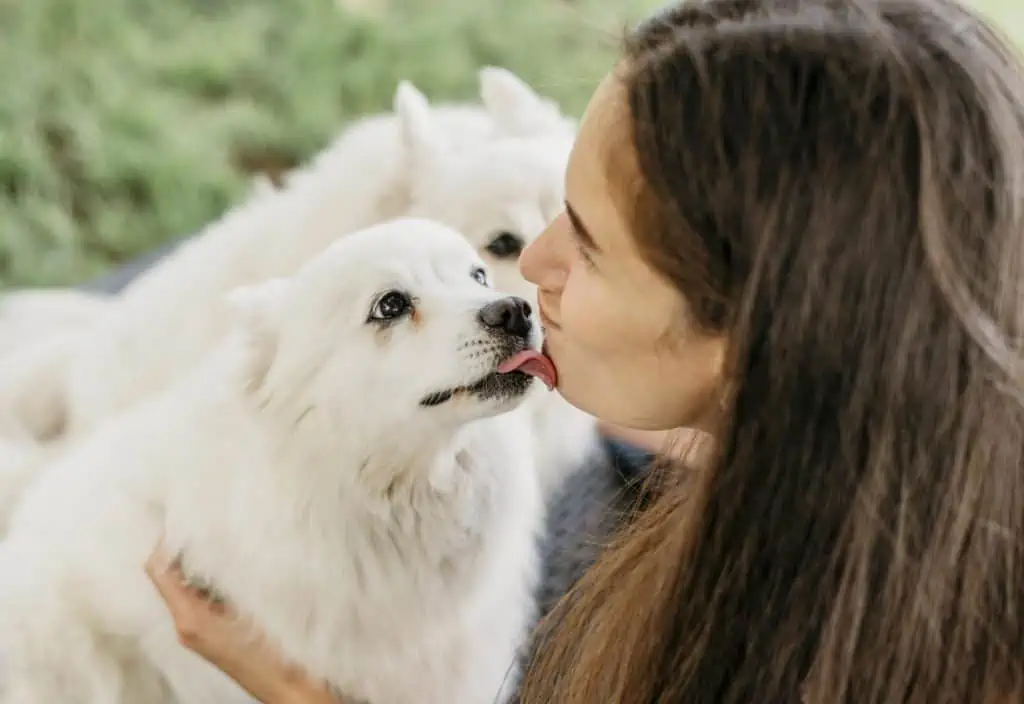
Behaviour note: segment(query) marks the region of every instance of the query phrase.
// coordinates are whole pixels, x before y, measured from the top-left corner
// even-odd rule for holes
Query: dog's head
[[[230,302],[242,317],[243,331],[250,343],[249,387],[262,403],[279,407],[296,420],[314,413],[332,426],[371,434],[435,432],[440,424],[454,425],[512,410],[523,401],[537,376],[551,383],[553,371],[538,351],[541,331],[528,302],[491,289],[487,266],[459,232],[429,221],[403,217],[341,238],[291,276],[233,291]]]
[[[511,73],[495,68],[481,74],[481,91],[486,109],[501,129],[495,137],[465,149],[451,148],[452,137],[438,124],[425,97],[406,83],[396,93],[395,106],[413,184],[410,214],[446,223],[464,234],[494,271],[496,288],[534,301],[535,291],[520,275],[517,264],[520,253],[563,209],[565,171],[574,138],[573,124]]]

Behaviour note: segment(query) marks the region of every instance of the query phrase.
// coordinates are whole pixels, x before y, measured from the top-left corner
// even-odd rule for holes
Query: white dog
[[[288,181],[312,179],[336,184],[330,195],[334,218],[354,209],[364,215],[369,205],[359,198],[371,192],[379,197],[378,212],[368,215],[378,221],[405,214],[404,204],[410,204],[409,192],[414,185],[406,168],[407,131],[402,119],[391,112],[359,119],[347,126],[334,142],[312,161],[319,168],[306,168],[285,176]],[[479,71],[480,104],[442,103],[430,109],[422,95],[409,84],[403,84],[397,93],[406,95],[400,100],[414,109],[430,110],[431,129],[443,135],[445,151],[464,151],[490,140],[511,137],[553,136],[571,140],[575,133],[576,122],[560,113],[556,104],[536,94],[529,86],[509,70],[487,66]],[[54,334],[95,322],[107,314],[118,297],[71,289],[29,289],[0,294],[0,357]],[[279,190],[264,176],[255,177],[246,200],[249,206]],[[512,195],[512,202],[495,203],[493,210],[516,207],[515,194],[498,192],[498,199]],[[510,243],[506,236],[497,246],[496,251],[509,251]],[[537,177],[542,182],[550,178],[546,164]],[[494,227],[511,225],[503,215]],[[219,229],[217,222],[205,232]],[[527,237],[514,232],[517,241]],[[495,228],[492,240],[502,233]],[[362,184],[357,189],[350,186],[355,182]]]
[[[489,68],[480,73],[481,107],[458,105],[431,106],[409,83],[396,92],[395,114],[358,121],[311,164],[290,174],[281,190],[258,184],[249,200],[213,224],[137,280],[116,299],[115,308],[88,330],[75,330],[75,340],[53,341],[49,351],[70,350],[62,369],[47,369],[45,375],[20,370],[13,380],[0,369],[0,397],[10,406],[35,409],[27,423],[38,438],[59,427],[72,436],[82,436],[107,418],[149,396],[192,366],[221,338],[228,321],[215,303],[231,288],[291,273],[338,235],[401,215],[415,215],[448,224],[466,235],[494,270],[496,288],[534,300],[535,292],[518,274],[518,253],[561,209],[565,169],[575,124],[508,70]],[[579,465],[594,438],[594,421],[555,395],[540,395],[530,402],[538,435],[538,467],[546,491]],[[9,386],[31,394],[30,400],[7,392]]]
[[[226,321],[212,303],[233,287],[289,274],[321,251],[340,233],[351,232],[394,217],[412,215],[448,224],[475,242],[508,231],[521,238],[536,235],[561,207],[562,183],[571,140],[552,136],[479,140],[474,146],[451,150],[444,130],[435,129],[426,99],[406,83],[396,94],[395,139],[369,139],[357,127],[305,168],[291,174],[285,188],[256,197],[217,221],[131,285],[119,298],[117,313],[104,319],[73,361],[69,392],[69,424],[74,432],[86,430],[165,385],[202,356],[222,335]]]
[[[540,335],[527,302],[487,287],[485,263],[456,231],[425,221],[402,218],[341,239],[290,277],[266,282],[232,294],[233,330],[193,371],[70,449],[24,496],[0,553],[0,636],[10,660],[5,704],[218,704],[245,699],[235,685],[178,643],[166,610],[141,568],[161,534],[188,574],[260,624],[280,652],[350,697],[379,704],[488,704],[505,699],[515,682],[515,657],[532,621],[537,564],[536,542],[543,512],[532,462],[531,431],[519,406],[536,376],[553,384],[551,364],[537,352]]]

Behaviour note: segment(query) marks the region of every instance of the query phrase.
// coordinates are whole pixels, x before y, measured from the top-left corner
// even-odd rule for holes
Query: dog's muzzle
[[[480,400],[496,400],[524,395],[532,385],[533,379],[530,375],[519,371],[500,373],[497,369],[498,364],[529,348],[535,325],[530,304],[520,297],[507,296],[488,303],[478,311],[477,318],[486,331],[490,333],[495,344],[495,369],[477,381],[469,384],[431,393],[419,401],[422,407],[432,407],[441,405],[459,396],[470,395]]]

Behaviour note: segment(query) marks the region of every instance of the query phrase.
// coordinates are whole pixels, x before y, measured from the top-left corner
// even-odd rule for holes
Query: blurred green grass
[[[170,239],[193,232],[225,210],[242,194],[256,172],[276,173],[308,158],[326,143],[348,118],[389,108],[396,82],[408,77],[434,100],[472,98],[476,90],[476,68],[487,63],[509,67],[574,114],[579,114],[596,82],[615,59],[621,28],[666,0],[146,0],[0,0],[0,273],[0,287],[74,284]],[[1022,19],[1020,3],[1004,0],[1004,9],[988,2],[1005,20]]]

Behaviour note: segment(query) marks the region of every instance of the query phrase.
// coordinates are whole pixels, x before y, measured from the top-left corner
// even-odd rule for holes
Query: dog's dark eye
[[[471,271],[472,278],[480,284],[484,286],[489,286],[489,280],[486,272],[483,268],[479,267],[474,267]]]
[[[511,259],[518,258],[525,245],[524,239],[513,232],[503,231],[497,234],[485,248],[490,254],[499,259]]]
[[[412,308],[412,302],[410,298],[406,293],[398,291],[390,291],[381,296],[376,302],[371,310],[369,318],[373,321],[390,321],[401,317],[409,312]]]

